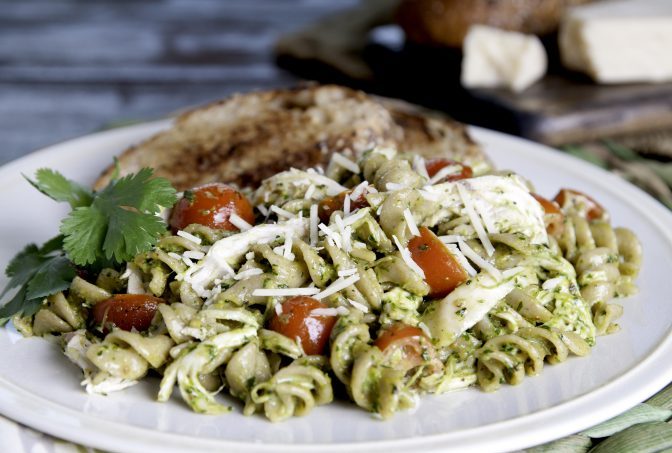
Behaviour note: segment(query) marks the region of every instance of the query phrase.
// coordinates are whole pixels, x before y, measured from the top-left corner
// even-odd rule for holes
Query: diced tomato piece
[[[316,309],[327,308],[327,305],[313,298],[305,296],[298,296],[285,300],[282,304],[281,314],[274,314],[269,323],[269,328],[292,339],[299,339],[305,353],[309,355],[323,354],[336,320],[336,316],[313,315],[312,311]]]
[[[123,330],[130,331],[133,329],[140,331],[144,331],[148,329],[154,316],[155,316],[159,304],[164,303],[164,300],[150,295],[140,294],[118,294],[96,304],[93,308],[92,315],[94,320],[97,325],[102,325],[105,331],[109,330],[109,327],[113,326]]]
[[[460,171],[446,176],[439,182],[449,182],[469,178],[473,176],[473,171],[471,167],[450,159],[442,158],[434,158],[426,161],[425,165],[430,178],[434,176],[442,169],[449,166],[457,165],[461,167]]]
[[[469,278],[467,273],[457,260],[435,234],[425,227],[419,227],[420,236],[415,236],[409,241],[408,246],[412,258],[424,272],[425,276],[425,280],[430,287],[429,297],[434,298],[440,298],[444,297]]]
[[[211,183],[186,191],[183,198],[177,202],[173,209],[170,220],[170,225],[174,231],[181,230],[191,224],[200,224],[213,228],[234,231],[239,230],[230,220],[230,216],[234,213],[251,225],[255,221],[253,209],[247,198],[238,191],[227,185],[219,183]]]
[[[535,193],[530,193],[540,204],[544,210],[545,213],[544,218],[546,229],[548,233],[554,236],[561,234],[564,228],[564,217],[556,201],[551,201]]]
[[[554,200],[561,208],[565,208],[567,203],[574,203],[578,206],[583,206],[583,210],[585,211],[586,219],[590,221],[601,219],[605,214],[604,208],[596,201],[591,197],[582,192],[572,189],[562,188],[555,197]]]
[[[318,206],[318,214],[321,221],[325,223],[328,223],[332,213],[339,210],[343,210],[345,197],[350,195],[351,191],[350,190],[339,193],[338,195],[321,200]],[[364,193],[363,193],[354,200],[351,199],[350,206],[351,211],[369,206]]]
[[[419,328],[401,322],[394,324],[380,333],[374,344],[377,348],[386,353],[390,353],[399,348],[402,352],[401,368],[405,369],[411,369],[425,362],[424,356],[429,356],[433,358],[434,354],[433,348],[429,339],[423,331]]]

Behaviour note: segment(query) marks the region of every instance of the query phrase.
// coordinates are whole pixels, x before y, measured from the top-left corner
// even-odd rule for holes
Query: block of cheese
[[[504,87],[516,92],[522,91],[537,81],[545,74],[547,66],[547,57],[544,47],[536,36],[513,32],[482,25],[473,25],[469,30],[464,40],[461,79],[462,85],[468,88],[485,88]]]
[[[568,12],[561,23],[559,41],[563,64],[568,68],[587,73],[596,81],[602,83],[647,82],[660,82],[672,80],[672,0],[618,0],[593,3],[573,8]]]

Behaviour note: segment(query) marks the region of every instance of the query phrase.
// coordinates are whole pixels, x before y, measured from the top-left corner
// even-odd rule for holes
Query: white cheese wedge
[[[569,68],[587,73],[595,80],[602,83],[645,82],[660,82],[672,80],[672,0],[618,0],[620,1],[599,2],[570,9],[561,24],[559,38],[562,62]]]
[[[489,88],[504,87],[516,92],[522,91],[543,77],[547,68],[547,58],[545,50],[540,40],[536,36],[507,31],[483,25],[474,25],[469,30],[464,40],[461,80],[464,87],[471,88]]]
[[[480,320],[501,300],[515,287],[515,275],[502,280],[496,280],[490,274],[482,272],[475,277],[459,286],[442,300],[436,302],[424,314],[422,320],[428,327],[433,340],[440,346],[448,346],[454,341],[465,331],[473,326]]]

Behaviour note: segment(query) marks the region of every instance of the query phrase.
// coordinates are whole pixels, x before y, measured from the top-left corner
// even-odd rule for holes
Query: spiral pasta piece
[[[47,297],[46,302],[40,310],[35,315],[32,321],[32,332],[34,335],[41,336],[54,333],[59,334],[73,331],[84,327],[85,323],[81,308],[66,298],[62,292]]]
[[[317,366],[303,364],[297,361],[279,370],[266,382],[256,385],[252,390],[250,396],[252,401],[256,404],[263,405],[263,409],[266,416],[271,422],[278,422],[294,416],[304,416],[316,406],[330,403],[333,399],[333,394],[330,377]]]
[[[546,329],[539,327],[526,327],[520,329],[514,334],[509,334],[496,337],[489,340],[476,352],[477,364],[477,374],[479,386],[486,392],[497,390],[503,382],[515,385],[520,383],[526,375],[536,375],[541,372],[545,360],[551,363],[557,363],[565,360],[571,350],[565,341],[565,334],[553,328]],[[585,355],[589,350],[589,346],[578,337],[572,335],[569,343],[574,353],[578,355]]]
[[[219,414],[230,412],[232,408],[218,403],[214,398],[214,392],[208,391],[200,381],[199,375],[208,374],[227,362],[231,357],[234,351],[256,337],[256,327],[243,327],[221,333],[183,350],[181,354],[166,368],[160,387],[157,400],[163,402],[168,400],[177,382],[183,400],[196,412],[207,414]]]
[[[122,389],[135,384],[146,375],[149,369],[158,369],[169,361],[169,350],[174,344],[170,338],[164,335],[144,336],[135,332],[122,331],[117,329],[106,336],[102,342],[93,342],[87,338],[83,331],[76,332],[70,337],[65,346],[66,355],[83,369],[85,378],[82,384],[86,386],[87,392],[104,394]]]
[[[346,386],[350,384],[352,373],[352,368],[356,357],[362,348],[369,344],[370,339],[369,327],[365,324],[354,321],[347,318],[340,318],[337,322],[332,332],[332,339],[330,353],[330,365],[336,377]]]

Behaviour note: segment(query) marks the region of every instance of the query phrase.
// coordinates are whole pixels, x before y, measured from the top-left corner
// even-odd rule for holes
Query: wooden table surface
[[[297,78],[275,66],[272,49],[279,35],[299,28],[323,15],[355,5],[356,0],[147,0],[139,1],[7,0],[0,5],[0,164],[52,143],[92,132],[115,122],[154,119],[188,106],[199,104],[241,91],[291,85],[297,82]]]

